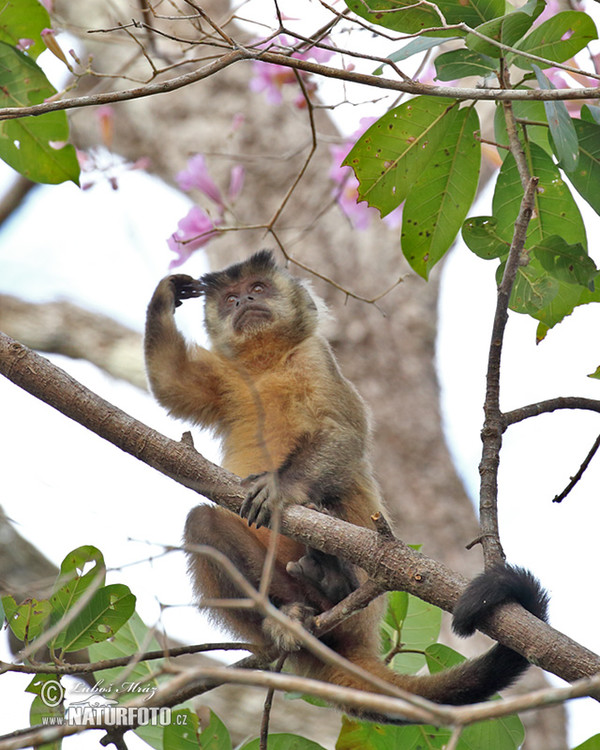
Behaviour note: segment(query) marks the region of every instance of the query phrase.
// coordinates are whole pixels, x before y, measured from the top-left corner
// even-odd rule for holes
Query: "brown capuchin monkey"
[[[189,512],[184,537],[188,545],[210,545],[226,555],[253,586],[259,586],[269,539],[269,523],[274,506],[295,503],[316,508],[354,524],[373,529],[372,515],[384,510],[370,462],[370,425],[365,405],[352,384],[341,373],[330,346],[319,332],[320,306],[308,286],[277,266],[270,252],[261,250],[245,261],[195,279],[183,274],[166,277],[157,286],[147,311],[145,350],[148,375],[154,396],[174,416],[213,430],[223,443],[223,466],[243,478],[248,492],[239,516],[218,506],[200,505]],[[379,629],[386,598],[381,597],[324,636],[322,640],[340,655],[387,682],[436,702],[461,705],[482,700],[511,684],[529,665],[524,657],[499,643],[483,655],[435,675],[408,675],[395,672],[381,662]],[[323,608],[337,603],[367,577],[363,571],[281,535],[268,594],[274,606],[303,621]],[[453,629],[461,635],[470,634],[496,606],[514,600],[541,619],[546,620],[547,596],[531,573],[517,568],[500,566],[474,579],[454,609]],[[214,609],[214,618],[239,637],[265,646],[274,643],[290,653],[289,660],[297,673],[336,684],[370,690],[370,686],[341,669],[323,663],[255,611],[230,609]],[[205,557],[189,553],[189,566],[196,592],[210,598],[239,598],[243,596],[218,565]],[[211,350],[187,343],[175,325],[174,312],[184,299],[205,296],[205,325],[211,341]],[[360,718],[381,722],[404,723],[401,717],[351,711]]]

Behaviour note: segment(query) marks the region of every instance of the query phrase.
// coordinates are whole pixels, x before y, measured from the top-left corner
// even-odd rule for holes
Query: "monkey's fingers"
[[[240,509],[240,516],[247,519],[249,525],[255,523],[257,528],[261,526],[268,526],[270,520],[271,512],[269,504],[269,487],[259,482],[250,490]]]
[[[188,275],[184,274],[175,274],[170,277],[170,281],[174,294],[176,307],[180,305],[182,300],[198,297],[202,294],[202,287],[199,281]]]

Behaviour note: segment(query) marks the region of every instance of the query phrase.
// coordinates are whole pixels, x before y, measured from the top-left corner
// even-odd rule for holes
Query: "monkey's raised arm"
[[[222,367],[218,357],[202,347],[187,344],[177,327],[174,318],[175,310],[184,300],[200,296],[202,292],[199,282],[188,275],[179,274],[165,277],[158,285],[148,306],[144,342],[147,373],[152,392],[160,403],[174,416],[212,427],[221,418],[222,404]]]

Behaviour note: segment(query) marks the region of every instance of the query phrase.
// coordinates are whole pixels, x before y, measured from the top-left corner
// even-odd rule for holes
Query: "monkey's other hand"
[[[176,274],[168,277],[167,279],[172,290],[174,307],[178,307],[182,304],[183,300],[199,297],[202,293],[202,287],[200,281],[186,274]]]
[[[247,519],[249,525],[255,523],[257,528],[264,526],[269,526],[274,506],[280,500],[278,476],[273,472],[266,472],[256,475],[250,475],[243,480],[241,484],[247,489],[247,494],[240,509],[240,516]]]

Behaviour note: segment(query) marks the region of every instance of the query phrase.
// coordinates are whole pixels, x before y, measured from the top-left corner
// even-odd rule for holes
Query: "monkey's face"
[[[271,303],[278,293],[272,284],[268,279],[256,277],[242,280],[229,286],[220,293],[218,301],[218,310],[220,319],[229,321],[232,330],[238,335],[256,328],[264,328],[273,318]]]
[[[318,313],[316,305],[309,292],[301,283],[274,265],[270,257],[254,256],[248,261],[213,274],[206,275],[201,279],[205,287],[205,323],[213,348],[229,356],[242,356],[253,351],[255,346],[261,347],[261,354],[267,354],[271,348],[292,347],[314,332],[318,323]]]

